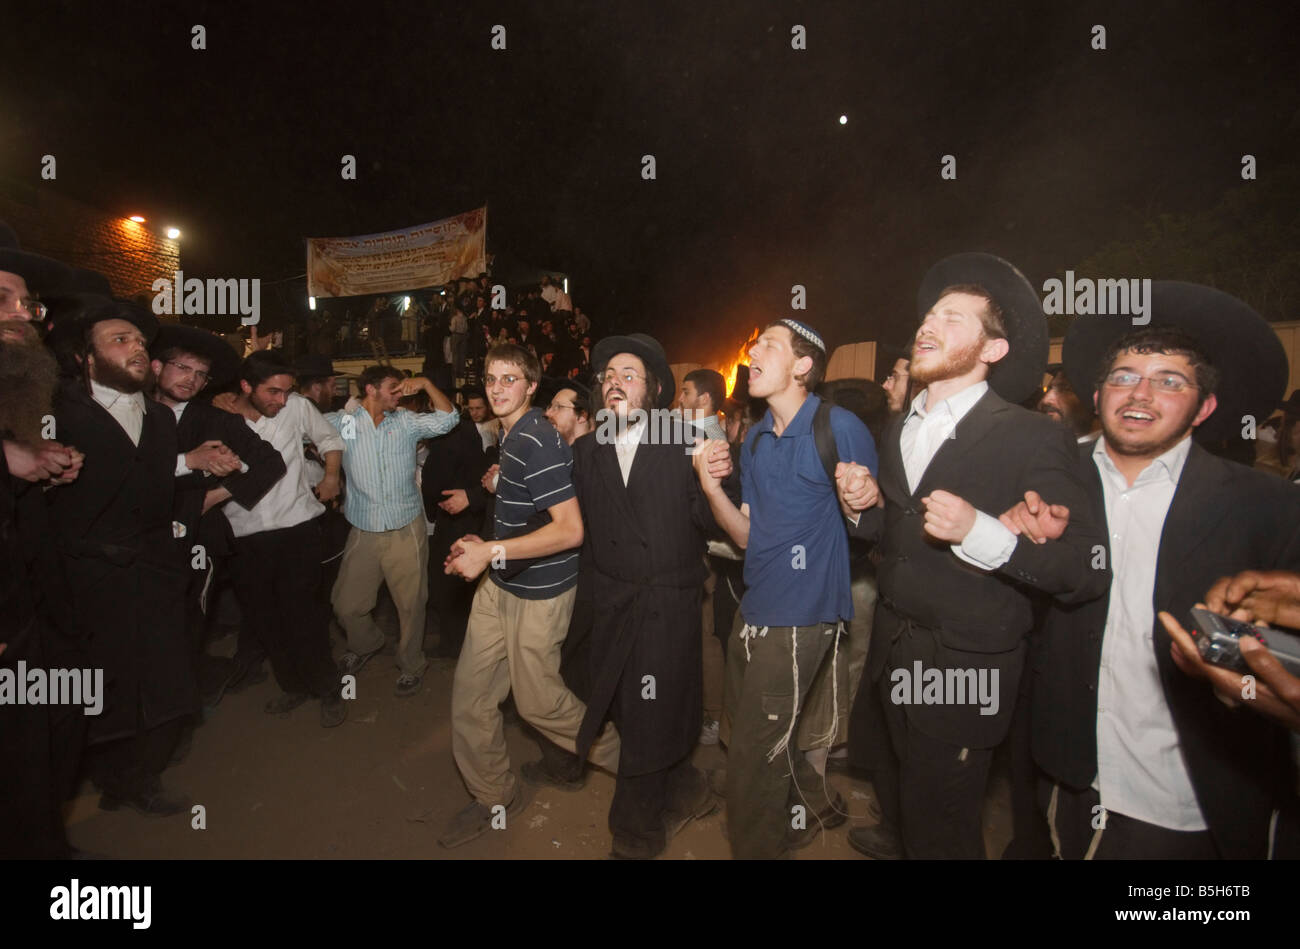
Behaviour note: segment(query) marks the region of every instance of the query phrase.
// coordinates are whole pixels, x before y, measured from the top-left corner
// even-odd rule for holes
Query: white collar
[[[1177,485],[1182,471],[1190,454],[1192,443],[1191,432],[1176,445],[1150,462],[1133,482],[1135,487],[1139,481],[1149,482],[1163,477]],[[1103,434],[1097,438],[1092,454],[1095,458],[1099,458],[1106,471],[1125,481],[1106,450],[1106,441]]]
[[[918,415],[923,419],[929,414],[946,410],[958,423],[990,388],[986,379],[970,385],[942,401],[932,408],[927,408],[926,404],[929,390],[925,389],[915,397],[904,423],[910,419],[912,415]]]
[[[143,411],[144,407],[143,394],[139,392],[131,393],[126,393],[102,384],[92,379],[91,383],[92,397],[106,409],[111,409],[119,400],[124,398]]]

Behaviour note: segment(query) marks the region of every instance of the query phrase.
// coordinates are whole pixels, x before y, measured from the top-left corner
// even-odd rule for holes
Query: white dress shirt
[[[142,431],[145,409],[144,396],[141,392],[127,393],[102,385],[98,381],[91,380],[92,397],[111,414],[123,429],[134,445],[138,447]]]
[[[615,446],[624,485],[627,485],[637,448],[646,429],[647,422],[642,420],[633,425],[629,426],[616,437]]]
[[[924,390],[915,397],[902,427],[900,447],[909,489],[914,494],[927,468],[946,440],[956,438],[957,425],[989,389],[987,381],[980,381],[967,387],[930,409],[926,407],[929,390]],[[952,552],[962,561],[991,572],[1006,563],[1015,549],[1018,538],[993,515],[977,510],[975,523],[959,545],[951,545]]]
[[[1190,436],[1146,466],[1131,488],[1105,450],[1105,437],[1098,439],[1092,456],[1102,480],[1113,578],[1103,640],[1097,692],[1097,746],[1098,774],[1092,786],[1099,791],[1102,808],[1179,832],[1207,829],[1182,755],[1177,731],[1162,688],[1153,645],[1156,565],[1164,523],[1192,444]]]
[[[485,452],[497,446],[500,435],[501,424],[499,419],[494,418],[485,422],[475,423]]]
[[[322,457],[329,451],[343,450],[344,444],[339,432],[326,421],[313,403],[297,393],[291,393],[284,407],[274,418],[263,416],[255,422],[246,420],[248,426],[281,453],[288,470],[250,510],[232,500],[223,508],[237,538],[268,530],[291,527],[324,513],[324,506],[314,495],[308,482],[303,451],[303,439],[313,442]]]

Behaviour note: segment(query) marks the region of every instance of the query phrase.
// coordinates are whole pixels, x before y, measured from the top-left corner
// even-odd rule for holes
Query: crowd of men
[[[462,278],[430,291],[377,296],[355,314],[350,306],[338,317],[326,306],[310,314],[304,330],[304,349],[319,355],[369,355],[376,352],[393,356],[423,354],[425,373],[447,365],[455,379],[476,381],[482,377],[484,357],[491,346],[502,341],[521,345],[537,356],[547,377],[587,379],[590,369],[593,323],[565,290],[566,282],[543,275],[539,284],[510,292],[504,306],[491,307],[494,289],[486,273],[474,279]]]
[[[274,349],[240,358],[224,340],[199,328],[159,323],[146,307],[113,297],[104,278],[26,251],[0,226],[0,432],[4,435],[3,620],[0,635],[0,855],[68,857],[60,806],[86,778],[100,791],[100,806],[167,818],[191,803],[161,781],[206,707],[257,680],[267,662],[280,692],[264,708],[280,716],[313,699],[326,729],[347,718],[346,683],[386,647],[374,613],[383,588],[397,613],[395,697],[419,695],[431,653],[456,662],[450,705],[453,759],[471,799],[447,819],[437,843],[455,849],[520,814],[535,787],[579,790],[592,766],[616,776],[608,818],[612,857],[653,859],[685,824],[726,806],[725,834],[736,858],[783,858],[849,818],[831,777],[849,772],[872,782],[871,824],[850,829],[849,844],[873,859],[986,857],[981,817],[995,753],[1010,762],[1015,836],[1004,857],[1258,858],[1296,855],[1300,830],[1292,733],[1300,728],[1300,683],[1259,640],[1242,636],[1237,669],[1206,662],[1189,612],[1197,604],[1244,622],[1300,627],[1300,489],[1295,483],[1296,395],[1282,403],[1287,358],[1270,326],[1243,302],[1206,286],[1155,282],[1150,325],[1138,329],[1115,318],[1076,318],[1065,339],[1062,366],[1047,367],[1048,330],[1036,291],[1011,263],[983,253],[956,254],[929,269],[885,382],[824,380],[829,353],[817,328],[804,319],[776,319],[757,336],[736,392],[706,368],[676,380],[662,345],[641,333],[578,342],[579,363],[558,373],[546,319],[493,335],[504,316],[451,298],[445,364],[413,377],[385,364],[365,369],[345,406],[334,405],[334,366],[319,352],[289,363]],[[32,697],[32,674],[101,670],[102,710]],[[1282,408],[1270,471],[1225,459],[1227,445]],[[206,651],[217,592],[229,585],[239,609],[238,649],[225,660]],[[512,765],[504,736],[508,699],[540,747],[540,759]],[[694,764],[698,744],[725,745],[726,768],[707,774]],[[547,282],[535,295],[551,314],[574,315],[566,293]],[[343,630],[343,654],[331,655],[331,617]]]

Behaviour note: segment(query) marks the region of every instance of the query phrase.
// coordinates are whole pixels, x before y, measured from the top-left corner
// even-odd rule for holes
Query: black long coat
[[[598,443],[594,432],[574,442],[574,482],[584,521],[585,535],[578,598],[591,603],[591,696],[578,739],[578,753],[583,759],[609,713],[621,737],[620,774],[643,774],[667,768],[689,753],[698,739],[702,715],[702,667],[701,616],[706,539],[719,533],[682,442],[664,445],[642,443],[638,449],[625,487],[614,445]],[[653,677],[653,699],[649,695],[648,675]]]
[[[50,534],[42,488],[10,476],[4,454],[0,450],[0,642],[7,646],[0,656],[0,667],[16,678],[22,661],[28,669],[85,668],[84,649],[68,606],[68,594],[62,568]],[[68,855],[59,803],[71,795],[87,724],[81,705],[0,705],[0,857],[53,859]]]
[[[48,491],[50,521],[63,557],[77,620],[89,642],[88,661],[92,667],[104,669],[105,701],[101,715],[89,717],[88,740],[93,743],[129,736],[190,713],[197,709],[197,688],[185,625],[183,597],[188,577],[172,535],[173,495],[177,449],[175,418],[171,410],[148,399],[139,445],[135,447],[116,420],[86,392],[80,381],[70,381],[57,393],[54,409],[58,440],[76,446],[86,457],[77,481]]]
[[[1248,569],[1300,570],[1300,488],[1269,475],[1214,456],[1193,443],[1163,525],[1157,558],[1153,608],[1168,611],[1189,629],[1189,610],[1219,578]],[[1225,707],[1206,682],[1188,677],[1173,664],[1169,634],[1156,617],[1151,638],[1164,696],[1172,715],[1186,766],[1201,810],[1221,856],[1232,859],[1260,859],[1267,855],[1271,820],[1274,809],[1296,809],[1295,782],[1287,730],[1249,709]],[[1109,588],[1101,598],[1075,607],[1052,605],[1034,660],[1031,717],[1033,756],[1051,778],[1079,790],[1090,785],[1098,771],[1096,736],[1099,669],[1110,596]],[[1103,486],[1087,446],[1084,481],[1096,505],[1103,508]]]
[[[1006,402],[990,389],[973,406],[931,460],[914,492],[909,490],[901,449],[902,416],[891,422],[882,443],[879,484],[886,506],[866,512],[850,535],[879,541],[878,585],[881,598],[862,682],[875,690],[888,667],[908,669],[919,659],[927,669],[997,669],[1000,711],[990,716],[972,704],[903,705],[910,726],[925,734],[961,746],[990,749],[1002,741],[1011,722],[1033,621],[1032,604],[1039,591],[1071,604],[1097,598],[1108,587],[1110,572],[1095,563],[1094,548],[1105,540],[1097,514],[1083,484],[1077,445],[1066,430],[1046,417]],[[923,498],[938,488],[952,492],[995,518],[1019,502],[1029,488],[1070,509],[1070,523],[1061,538],[1041,545],[1020,540],[1007,563],[991,573],[972,568],[924,532]],[[873,717],[877,706],[861,688],[849,730],[859,761],[884,750],[885,727]],[[894,616],[894,609],[922,626],[906,631]]]

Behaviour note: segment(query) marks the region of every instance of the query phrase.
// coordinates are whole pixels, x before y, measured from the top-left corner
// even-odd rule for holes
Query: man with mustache
[[[67,280],[69,270],[60,263],[22,250],[9,228],[0,221],[0,436],[4,439],[0,460],[0,559],[0,667],[14,674],[21,660],[30,668],[83,667],[82,638],[67,608],[68,592],[49,528],[45,499],[39,484],[76,479],[83,457],[74,449],[40,437],[57,378],[57,367],[34,328],[45,315],[45,305],[36,298]],[[81,750],[85,719],[81,709],[27,704],[0,708],[0,828],[0,852],[11,858],[61,858],[68,855],[60,804],[70,791]]]
[[[83,630],[90,636],[89,665],[103,669],[106,694],[103,713],[89,719],[87,763],[105,811],[127,806],[147,816],[168,816],[188,810],[189,800],[163,791],[160,776],[172,753],[184,721],[197,708],[197,688],[184,617],[186,566],[179,555],[173,532],[173,498],[178,449],[174,414],[160,403],[145,398],[142,391],[151,377],[147,344],[157,331],[157,320],[143,306],[117,301],[86,302],[80,312],[57,318],[51,337],[70,354],[80,376],[66,381],[55,398],[54,413],[59,436],[75,442],[86,452],[87,464],[77,481],[48,494],[52,527],[64,556],[73,604]]]
[[[1095,415],[1074,391],[1061,364],[1053,364],[1048,366],[1051,377],[1046,390],[1038,401],[1037,410],[1070,429],[1080,443],[1092,440],[1092,432]]]
[[[1113,320],[1077,318],[1067,332],[1063,356],[1076,392],[1093,391],[1102,432],[1095,443],[1082,446],[1088,492],[1105,514],[1105,549],[1114,575],[1106,595],[1077,609],[1051,608],[1039,651],[1031,717],[1033,757],[1046,774],[1041,796],[1059,855],[1066,858],[1253,859],[1296,856],[1296,790],[1287,732],[1282,726],[1219,700],[1201,676],[1199,651],[1181,626],[1219,578],[1250,570],[1295,570],[1300,564],[1300,488],[1208,453],[1197,442],[1217,443],[1240,432],[1242,416],[1265,417],[1286,388],[1286,355],[1271,327],[1245,303],[1213,288],[1160,280],[1152,284],[1150,325],[1129,334]],[[1051,538],[1076,517],[1075,510],[1029,519],[1023,506],[1008,519],[1015,529]],[[1251,708],[1250,696],[1241,690],[1239,705]]]
[[[1083,486],[1073,438],[1046,418],[1017,406],[1040,385],[1047,354],[1047,328],[1037,293],[1017,269],[1000,258],[978,253],[950,256],[929,270],[918,294],[919,323],[910,366],[912,383],[925,388],[885,432],[878,486],[885,508],[864,511],[854,531],[879,543],[879,599],[863,683],[855,702],[849,740],[856,762],[871,771],[884,820],[877,826],[850,831],[849,844],[872,858],[984,858],[985,852],[980,815],[993,751],[1007,735],[1025,661],[1034,589],[1073,604],[1093,599],[1104,590],[1110,574],[1093,560],[1093,547],[1101,542]],[[1070,528],[1059,538],[1040,544],[1018,535],[998,520],[1031,491],[1071,512]],[[960,683],[984,680],[988,695],[940,695],[936,701],[913,701],[921,686],[909,684],[919,674]],[[850,508],[863,503],[847,496]]]
[[[616,784],[608,820],[615,858],[649,859],[659,855],[684,824],[714,811],[718,805],[705,776],[692,765],[691,756],[700,732],[702,715],[701,607],[706,570],[703,559],[707,537],[719,533],[693,471],[694,429],[675,418],[663,437],[676,386],[661,344],[643,333],[602,339],[592,354],[604,406],[597,429],[574,442],[574,478],[586,532],[581,598],[590,602],[590,699],[576,748],[580,760],[607,717],[618,729],[622,743]]]

